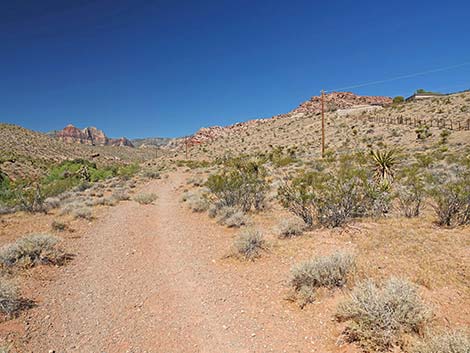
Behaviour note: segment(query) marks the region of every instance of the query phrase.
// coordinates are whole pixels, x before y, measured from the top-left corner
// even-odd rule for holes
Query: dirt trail
[[[96,221],[92,231],[83,236],[76,259],[61,270],[58,280],[48,286],[39,305],[27,318],[29,350],[36,353],[54,351],[58,353],[67,352],[156,352],[160,353],[209,352],[326,352],[325,339],[318,336],[323,324],[320,320],[293,320],[300,315],[297,310],[290,310],[282,300],[282,285],[279,280],[286,274],[262,277],[271,265],[241,264],[239,270],[228,260],[223,259],[231,242],[230,232],[207,220],[205,216],[191,213],[180,203],[177,189],[183,181],[182,175],[173,175],[168,179],[152,182],[145,187],[145,192],[155,192],[159,197],[155,204],[145,206],[132,202],[125,202],[112,209],[108,215]]]

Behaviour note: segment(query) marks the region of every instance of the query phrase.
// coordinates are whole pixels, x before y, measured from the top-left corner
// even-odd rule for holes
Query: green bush
[[[312,226],[315,219],[321,225],[329,227],[337,227],[342,225],[353,218],[368,215],[376,216],[387,212],[391,199],[389,192],[377,185],[367,171],[349,166],[345,166],[330,172],[321,173],[317,172],[304,173],[282,186],[278,193],[281,204],[292,213],[302,218],[307,225]]]
[[[398,183],[396,193],[398,201],[399,207],[404,216],[410,218],[419,216],[423,205],[426,193],[424,177],[416,167],[408,170],[404,176],[402,176]]]
[[[397,96],[393,98],[393,103],[397,104],[402,103],[405,101],[404,97],[402,96]]]
[[[455,180],[447,180],[442,183],[438,182],[438,184],[432,188],[431,193],[433,201],[433,206],[437,219],[437,224],[443,226],[449,227],[467,224],[470,224],[470,176],[468,174],[459,177]]]
[[[266,174],[265,168],[258,162],[254,161],[235,160],[226,166],[222,173],[209,176],[206,185],[216,198],[216,202],[222,206],[235,207],[239,207],[242,211],[246,212],[254,208],[258,210],[263,208],[268,187],[265,180]]]

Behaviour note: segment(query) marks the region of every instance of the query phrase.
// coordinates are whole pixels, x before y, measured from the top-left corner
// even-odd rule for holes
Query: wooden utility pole
[[[185,141],[185,148],[186,160],[189,160],[188,155],[188,138],[186,138]]]
[[[321,106],[322,130],[321,152],[322,158],[324,158],[325,152],[325,127],[324,108],[324,90],[322,90],[321,93]]]

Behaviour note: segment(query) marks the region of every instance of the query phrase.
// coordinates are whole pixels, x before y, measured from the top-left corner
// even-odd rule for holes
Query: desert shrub
[[[139,165],[137,164],[128,164],[130,165],[121,166],[117,169],[116,174],[119,177],[125,180],[128,180],[132,178],[140,169]]]
[[[314,172],[304,173],[279,188],[279,198],[283,206],[297,216],[303,219],[308,226],[312,226],[315,219],[321,226],[334,227],[340,226],[353,218],[368,215],[379,215],[387,212],[391,198],[387,189],[375,183],[365,170],[349,167],[344,167],[328,173]]]
[[[229,227],[240,227],[249,223],[250,219],[243,211],[235,207],[230,207],[224,206],[219,209],[217,213],[218,217],[218,223],[223,224]]]
[[[3,314],[11,315],[16,312],[19,308],[21,302],[18,289],[15,284],[9,280],[3,277],[0,277],[0,312],[5,313]]]
[[[458,331],[452,331],[448,332],[445,332],[441,334],[429,336],[425,339],[415,344],[411,349],[411,353],[470,353],[470,336],[464,332]]]
[[[261,255],[261,251],[266,249],[267,245],[265,240],[262,234],[259,230],[255,229],[248,228],[240,232],[240,233],[234,241],[233,246],[235,256],[239,257],[246,260],[253,260]]]
[[[402,103],[405,101],[404,97],[402,96],[397,96],[393,98],[393,103],[397,104]]]
[[[47,209],[44,202],[45,198],[42,190],[39,184],[34,187],[25,187],[27,188],[20,187],[17,192],[17,195],[21,209],[27,212],[33,213],[38,212],[42,212],[46,213]]]
[[[338,306],[337,313],[338,320],[349,321],[345,334],[352,341],[358,342],[363,348],[373,351],[380,351],[387,350],[400,343],[404,333],[419,333],[431,316],[430,309],[423,303],[414,285],[406,280],[395,278],[391,278],[380,287],[370,280],[365,281],[357,285],[353,290],[348,301],[342,303]]]
[[[272,149],[272,151],[267,155],[267,159],[273,163],[275,167],[283,167],[296,162],[297,161],[295,157],[295,151],[290,149],[286,151],[283,150],[285,149],[281,146],[277,146]]]
[[[123,189],[117,189],[112,193],[112,197],[117,201],[125,201],[130,199],[130,197],[127,191]]]
[[[215,218],[217,216],[218,210],[218,206],[215,204],[210,204],[208,210],[208,214],[210,218]]]
[[[417,137],[418,140],[425,140],[431,136],[432,136],[429,126],[423,124],[419,126],[418,126],[416,130],[415,130]]]
[[[141,193],[143,194],[139,194],[134,197],[134,201],[138,202],[140,204],[146,205],[151,204],[157,199],[157,195],[153,193]]]
[[[57,197],[49,197],[44,200],[44,206],[46,210],[55,209],[60,207],[61,205],[61,200]]]
[[[278,227],[279,229],[279,237],[284,238],[288,238],[290,237],[302,235],[305,229],[305,222],[298,218],[287,218],[281,220]]]
[[[51,225],[52,229],[56,231],[63,231],[67,229],[67,224],[66,224],[63,222],[58,221],[54,220]]]
[[[245,213],[253,208],[258,210],[263,208],[268,187],[268,185],[265,180],[266,172],[264,168],[259,162],[253,161],[245,161],[241,159],[229,162],[221,174],[213,174],[207,180],[206,185],[213,194],[220,205],[232,207],[240,207]]]
[[[34,234],[19,239],[14,243],[5,245],[0,250],[0,263],[4,266],[8,267],[18,265],[24,267],[31,267],[40,264],[61,264],[66,258],[62,250],[57,247],[61,239],[53,235],[43,234]]]
[[[207,199],[206,199],[202,196],[201,196],[196,198],[196,197],[188,199],[187,203],[190,209],[194,212],[203,212],[209,209],[209,203]]]
[[[470,223],[470,178],[468,174],[454,180],[450,180],[435,186],[431,189],[431,194],[433,201],[433,206],[437,219],[437,224],[443,226],[448,226],[446,227],[468,224]]]
[[[439,143],[441,144],[445,144],[447,143],[449,138],[451,134],[451,132],[449,130],[445,129],[441,131],[440,135],[440,139]]]
[[[398,205],[400,210],[404,216],[410,218],[419,216],[426,196],[425,182],[422,174],[416,169],[411,169],[401,178],[396,188],[396,194],[398,201]]]
[[[143,171],[142,175],[147,178],[152,179],[161,179],[161,176],[159,171],[157,170],[151,169],[147,169]]]
[[[92,220],[93,218],[93,214],[91,209],[87,207],[79,207],[81,208],[74,209],[72,212],[73,217],[77,219],[81,219]]]
[[[322,287],[332,288],[335,287],[342,287],[347,281],[348,277],[355,267],[355,259],[351,254],[343,252],[337,252],[331,255],[315,257],[311,260],[302,263],[292,268],[291,273],[292,278],[290,282],[296,293],[302,307],[314,299],[306,294],[314,295],[316,289]]]

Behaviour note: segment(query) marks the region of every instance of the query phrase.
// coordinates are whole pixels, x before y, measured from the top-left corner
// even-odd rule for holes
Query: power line
[[[470,62],[465,62],[460,64],[444,67],[429,70],[405,75],[398,76],[391,78],[382,80],[372,81],[367,82],[346,87],[339,88],[327,90],[326,92],[341,91],[350,89],[357,88],[384,83],[403,79],[415,77],[433,73],[445,71],[465,66],[470,65]]]

